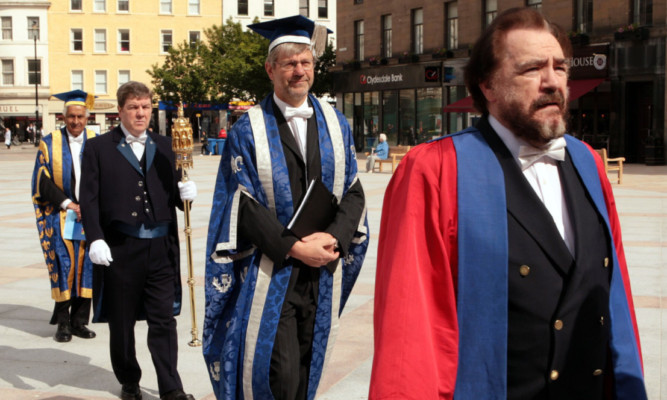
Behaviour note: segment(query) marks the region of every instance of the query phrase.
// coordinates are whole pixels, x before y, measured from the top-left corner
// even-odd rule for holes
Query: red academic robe
[[[459,367],[459,317],[457,313],[458,267],[459,256],[458,241],[459,217],[457,169],[457,148],[452,137],[417,146],[402,160],[386,191],[380,228],[375,295],[374,329],[375,349],[369,399],[453,399],[457,385],[457,371]],[[639,339],[615,201],[600,158],[591,149],[579,144],[579,151],[593,153],[605,204],[623,286],[629,312],[627,332],[634,333],[634,341],[630,350],[612,348],[612,352],[625,353],[638,352],[629,356],[631,360],[638,360],[639,367],[633,370],[638,382],[629,392],[616,388],[617,392],[634,393],[643,391]],[[494,375],[495,371],[484,371],[481,365],[478,377],[472,377],[472,381]],[[505,393],[494,393],[493,398],[504,398]],[[485,273],[478,273],[479,280],[485,278]],[[636,398],[645,398],[645,393],[639,393]],[[457,394],[457,398],[467,399],[465,395]]]

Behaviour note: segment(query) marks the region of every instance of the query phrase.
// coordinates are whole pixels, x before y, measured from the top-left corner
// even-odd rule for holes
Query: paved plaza
[[[104,324],[90,324],[98,338],[86,340],[75,337],[68,343],[57,343],[52,338],[56,326],[47,324],[53,307],[47,273],[38,239],[30,193],[30,184],[36,148],[28,144],[0,150],[0,399],[96,400],[118,398],[120,387],[111,370],[108,347],[108,327]],[[647,388],[651,400],[667,400],[667,365],[663,364],[663,350],[667,356],[667,314],[662,300],[667,291],[667,166],[651,167],[631,164],[626,166],[623,185],[613,185],[619,211],[641,337]],[[340,322],[339,334],[333,356],[325,372],[318,396],[319,400],[354,400],[367,398],[373,350],[372,325],[373,298],[378,234],[383,195],[391,173],[361,174],[367,200],[371,241],[364,266]],[[189,175],[198,185],[198,197],[193,205],[191,217],[195,286],[195,304],[198,335],[200,339],[204,310],[204,292],[203,288],[205,243],[219,156],[201,156],[195,151],[194,166]],[[192,315],[188,296],[186,259],[183,253],[182,265],[184,292],[183,313],[178,317],[179,351],[179,370],[186,390],[200,400],[214,400],[200,347],[190,347]],[[159,400],[156,378],[145,342],[147,328],[145,322],[138,322],[136,329],[138,358],[143,370],[141,385],[146,400]],[[183,229],[183,215],[179,211],[179,225]],[[185,241],[181,240],[181,252],[185,253]]]

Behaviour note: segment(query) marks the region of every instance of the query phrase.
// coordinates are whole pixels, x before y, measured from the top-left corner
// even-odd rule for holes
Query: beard
[[[513,90],[509,90],[505,97],[505,101],[499,104],[499,117],[516,136],[524,140],[534,147],[538,148],[542,147],[552,140],[561,137],[565,134],[567,128],[566,123],[569,113],[565,95],[558,91],[554,91],[541,96],[530,104],[528,110],[524,111],[522,101]],[[552,113],[545,119],[541,120],[535,116],[543,107],[556,104],[560,110]]]

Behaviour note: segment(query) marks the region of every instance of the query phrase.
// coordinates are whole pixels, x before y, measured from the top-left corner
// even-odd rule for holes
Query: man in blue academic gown
[[[313,399],[334,342],[338,318],[358,274],[368,245],[364,194],[357,176],[357,164],[352,136],[344,116],[329,105],[307,94],[314,80],[314,65],[326,42],[327,29],[300,15],[249,26],[271,40],[265,68],[274,86],[274,92],[243,116],[229,132],[219,169],[210,221],[206,258],[206,314],[204,328],[204,354],[216,396],[221,399],[251,398],[272,399]],[[299,238],[285,228],[302,200],[308,183],[319,178],[337,198],[339,205],[335,217],[323,231]]]
[[[73,335],[86,339],[95,338],[95,333],[86,327],[89,321],[92,293],[92,264],[89,258],[84,238],[65,233],[65,225],[74,226],[77,220],[80,224],[81,215],[79,203],[79,194],[81,170],[81,156],[87,140],[95,136],[95,132],[86,128],[89,110],[94,104],[94,95],[79,90],[53,95],[64,102],[64,112],[65,126],[44,137],[39,146],[32,178],[32,197],[35,210],[40,241],[49,272],[51,287],[51,296],[56,301],[50,324],[57,324],[57,330],[53,339],[59,342],[69,342]],[[65,223],[69,214],[71,222]]]

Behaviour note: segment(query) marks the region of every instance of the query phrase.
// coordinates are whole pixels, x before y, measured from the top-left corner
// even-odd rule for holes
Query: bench
[[[378,172],[383,172],[383,164],[391,164],[391,172],[393,173],[400,161],[407,153],[410,150],[411,146],[390,146],[387,159],[383,160],[376,160],[373,169],[373,173],[377,168]]]
[[[594,150],[601,156],[606,173],[613,172],[617,172],[617,180],[618,184],[622,184],[623,172],[623,163],[626,159],[623,157],[609,158],[607,154],[607,150],[608,149],[604,148]]]

